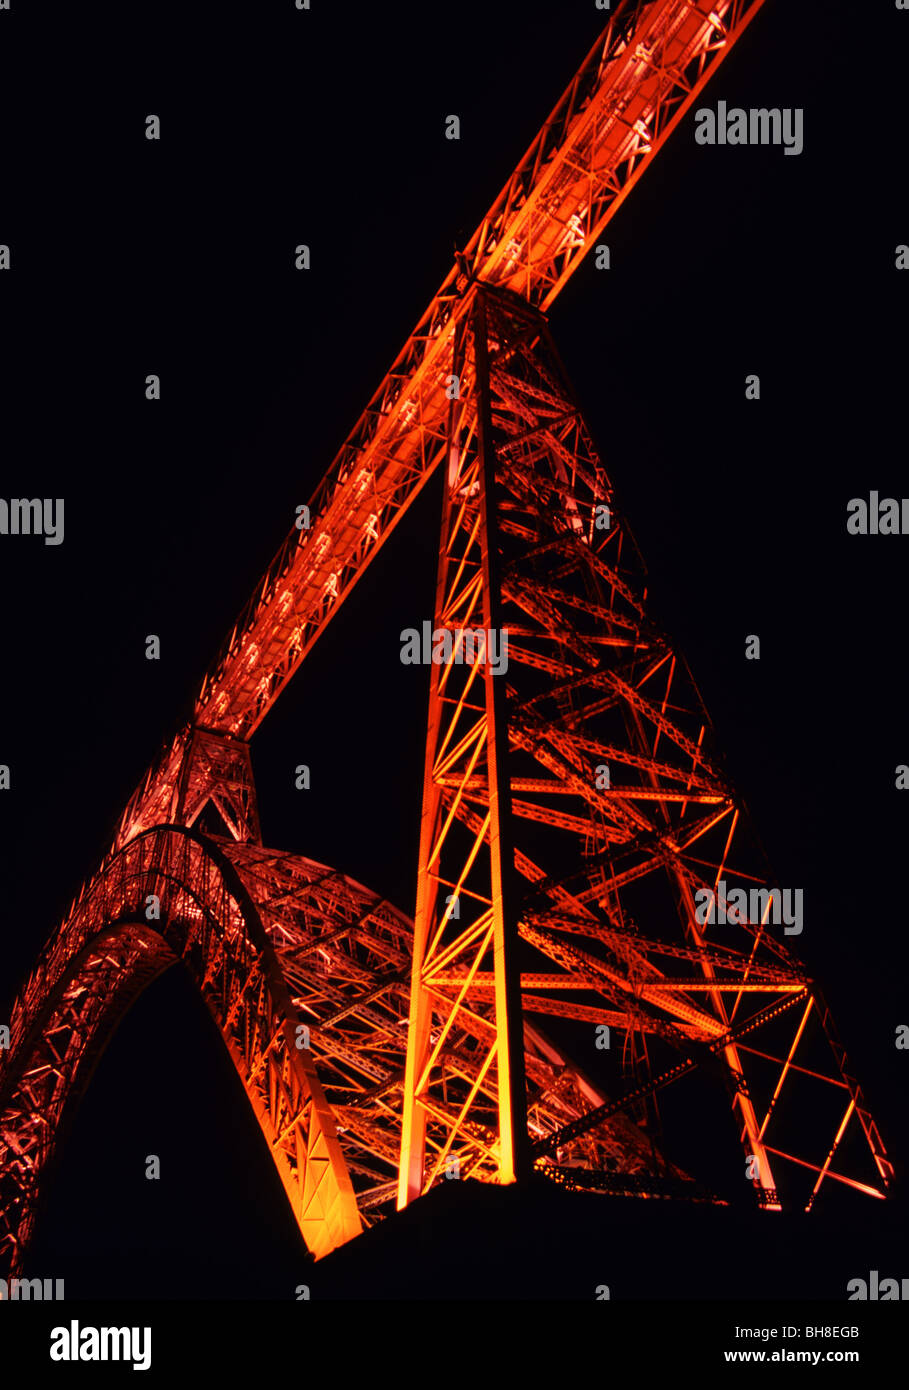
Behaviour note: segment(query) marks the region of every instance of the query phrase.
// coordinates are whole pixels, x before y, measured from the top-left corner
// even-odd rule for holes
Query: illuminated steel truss
[[[811,1203],[825,1181],[883,1196],[891,1168],[820,996],[765,917],[717,929],[696,921],[693,895],[724,880],[762,887],[770,882],[713,746],[709,722],[685,664],[646,614],[643,568],[553,349],[543,313],[760,7],[761,0],[623,2],[470,242],[310,501],[311,528],[290,532],[202,684],[192,722],[167,744],[129,801],[110,850],[47,945],[13,1006],[10,1050],[0,1051],[0,1249],[3,1263],[19,1271],[47,1173],[79,1098],[116,1023],[145,986],[177,959],[187,967],[222,1034],[310,1250],[320,1256],[451,1172],[507,1182],[536,1168],[557,1181],[649,1195],[713,1198],[665,1154],[657,1096],[697,1071],[725,1085],[761,1204]],[[494,676],[488,660],[432,666],[415,922],[333,869],[262,847],[248,740],[405,511],[440,465],[446,470],[435,627],[508,634],[508,670]],[[571,1062],[560,1029],[610,1037],[606,1083]]]
[[[15,1270],[31,1233],[42,1181],[110,1035],[137,994],[177,959],[188,969],[217,1025],[257,1118],[307,1246],[318,1256],[349,1239],[393,1205],[400,1145],[400,1100],[405,1064],[412,926],[404,915],[343,875],[312,861],[179,826],[163,826],[139,835],[112,858],[86,886],[64,927],[49,944],[19,1001],[14,1021],[15,1088],[3,1090],[0,1138],[0,1251]],[[534,1026],[526,1029],[529,1102],[541,1133],[554,1134],[604,1099]],[[650,1144],[632,1123],[623,1119],[585,1135],[575,1147],[591,1169],[615,1166],[635,1175],[652,1171]],[[454,1086],[473,1080],[492,1026],[483,1007],[447,1038],[440,1063]],[[493,1180],[497,1176],[494,1093],[474,1128],[467,1173]],[[444,1105],[430,1127],[429,1144],[439,1150],[453,1115]]]
[[[439,1088],[453,1089],[438,1060],[445,1038],[485,1000],[495,1002],[496,1033],[490,1035],[481,1065],[497,1082],[500,1180],[509,1181],[533,1160],[541,1167],[564,1145],[625,1109],[648,1125],[655,1094],[715,1056],[721,1063],[762,1204],[778,1205],[774,1159],[801,1166],[812,1176],[803,1201],[809,1208],[825,1178],[881,1194],[890,1172],[877,1131],[845,1063],[824,1004],[772,924],[769,873],[748,838],[745,813],[715,753],[709,721],[686,665],[646,613],[643,567],[561,369],[544,319],[515,295],[481,288],[474,297],[472,320],[456,343],[452,372],[467,396],[450,404],[449,461],[433,632],[480,651],[484,633],[508,631],[508,669],[495,669],[502,652],[432,666],[414,946],[414,966],[399,1202],[403,1204],[433,1182],[448,1151],[458,1151],[481,1094],[464,1085],[442,1154],[426,1166],[421,1136],[426,1115],[438,1113]],[[625,1092],[551,1135],[528,1130],[520,1025],[522,1014],[557,1016],[615,1030],[632,1079]],[[759,919],[712,926],[698,922],[695,893],[709,890],[724,907],[722,882],[764,888]],[[807,1097],[814,1122],[825,1113],[830,1139],[820,1153],[815,1132],[806,1154],[793,1150],[785,1086],[802,1094],[809,1079],[824,1095]],[[851,1127],[863,1137],[868,1161],[859,1179],[837,1170],[835,1159]]]
[[[650,3],[620,3],[573,80],[451,270],[310,500],[311,528],[291,529],[233,628],[197,693],[194,723],[246,739],[254,732],[325,628],[446,453],[448,404],[444,391],[457,325],[470,313],[471,287],[477,282],[507,287],[546,311],[762,5],[763,0],[654,0]],[[121,819],[115,844],[170,817],[188,731],[184,730],[164,748],[139,785]]]

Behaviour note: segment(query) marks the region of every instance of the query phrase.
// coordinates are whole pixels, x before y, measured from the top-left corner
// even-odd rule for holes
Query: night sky
[[[0,536],[3,607],[0,760],[12,768],[12,790],[0,792],[0,1020],[35,955],[104,851],[125,802],[161,743],[188,714],[197,684],[242,605],[450,267],[588,51],[605,19],[590,0],[461,0],[457,7],[400,0],[260,4],[16,5],[0,17],[1,242],[11,245],[12,272],[0,275],[0,455],[4,497],[65,497],[65,543]],[[806,931],[790,944],[819,981],[899,1175],[907,1149],[906,1054],[894,1048],[896,1025],[909,1022],[906,875],[909,793],[895,790],[895,766],[909,761],[903,612],[908,538],[847,536],[849,498],[907,494],[904,329],[909,279],[894,268],[896,245],[909,239],[903,99],[909,19],[885,1],[812,5],[769,0],[699,103],[804,108],[804,150],[697,147],[690,113],[607,230],[613,269],[582,263],[549,315],[554,335],[649,571],[651,608],[688,659],[780,884],[804,887]],[[107,1051],[81,1110],[38,1230],[31,1266],[65,1278],[73,1295],[289,1297],[308,1260],[257,1127],[214,1027],[186,978],[172,970],[140,998]],[[431,615],[440,492],[427,488],[252,742],[264,843],[337,866],[412,913],[427,688],[399,663],[399,632]],[[843,1279],[875,1267],[879,1225],[844,1224],[833,1285],[801,1296],[842,1295]],[[296,763],[313,766],[312,790],[294,790]],[[147,1153],[161,1155],[162,1182],[144,1179]],[[761,661],[744,660],[745,635],[761,635]],[[145,401],[147,374],[161,375],[162,401]],[[762,400],[745,401],[746,374],[760,374]],[[161,142],[144,139],[146,114],[161,116]],[[292,250],[311,246],[312,270],[297,273]],[[461,116],[460,142],[443,138],[448,113]],[[161,636],[162,660],[144,659],[148,633]],[[746,1277],[727,1252],[726,1287]]]

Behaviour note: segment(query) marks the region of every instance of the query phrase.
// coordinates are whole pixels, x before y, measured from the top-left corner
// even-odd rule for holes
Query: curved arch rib
[[[43,1176],[108,1039],[130,1004],[160,972],[179,959],[189,971],[221,1033],[266,1140],[306,1245],[318,1258],[361,1231],[356,1200],[332,1115],[308,1048],[297,1043],[306,1039],[274,950],[250,894],[223,850],[207,837],[182,827],[165,825],[140,835],[109,861],[84,892],[67,921],[53,937],[17,1001],[11,1024],[11,1046],[0,1075],[0,1253],[15,1273],[32,1230]],[[160,916],[149,921],[145,913],[156,911],[153,899],[160,903]]]

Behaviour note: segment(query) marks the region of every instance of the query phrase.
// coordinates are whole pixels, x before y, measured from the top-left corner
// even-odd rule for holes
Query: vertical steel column
[[[509,1183],[530,1172],[520,982],[516,958],[518,901],[511,827],[512,806],[507,760],[508,741],[503,676],[493,674],[485,638],[482,671],[484,697],[474,762],[485,749],[489,804],[486,846],[489,856],[489,914],[495,1006],[494,1017],[495,1039],[482,1072],[495,1059],[498,1134],[496,1149],[499,1182]],[[425,1179],[426,1113],[422,1101],[430,1086],[432,997],[426,983],[446,920],[438,915],[438,890],[443,848],[450,850],[437,762],[445,734],[446,672],[434,662],[431,668],[411,992],[402,1122],[402,1141],[397,1200],[400,1209],[421,1193]],[[467,318],[463,319],[456,335],[451,372],[463,383],[470,368],[466,348],[469,330],[473,340],[474,401],[477,411],[478,452],[469,472],[477,485],[478,516],[473,541],[477,548],[479,606],[485,633],[502,631],[498,536],[494,493],[495,457],[493,442],[485,298],[478,289]],[[449,412],[448,469],[443,499],[440,552],[434,615],[437,624],[445,624],[452,577],[459,571],[458,540],[463,539],[463,503],[458,486],[463,480],[462,435],[470,405],[459,397],[452,400]],[[479,844],[458,871],[466,875]],[[458,1126],[448,1131],[451,1143]]]
[[[422,978],[428,938],[435,916],[438,893],[438,878],[430,870],[438,835],[442,795],[433,773],[442,720],[441,667],[431,662],[421,819],[410,1004],[402,1115],[401,1152],[398,1181],[397,1208],[401,1209],[422,1193],[425,1157],[426,1115],[417,1098],[417,1086],[428,1058],[431,1014],[430,1003]],[[443,609],[449,568],[448,545],[451,529],[453,474],[457,473],[460,402],[453,398],[449,408],[447,464],[444,473],[440,534],[440,552],[433,614],[436,619]],[[463,320],[455,332],[451,373],[460,377],[465,335]]]
[[[500,1181],[509,1182],[529,1174],[531,1165],[527,1125],[522,1009],[518,963],[518,887],[515,874],[511,791],[508,767],[508,741],[504,675],[494,675],[488,658],[485,665],[492,895],[494,919],[494,957],[500,1147]],[[483,612],[485,631],[502,633],[500,557],[495,492],[495,469],[488,348],[487,302],[484,293],[478,290],[473,308],[473,324],[480,460],[480,538],[483,584]]]

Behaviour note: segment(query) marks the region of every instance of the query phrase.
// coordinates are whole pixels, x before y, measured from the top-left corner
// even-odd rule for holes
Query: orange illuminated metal
[[[710,5],[681,0],[655,0],[651,3],[618,4],[599,39],[453,267],[310,500],[311,529],[291,529],[203,681],[196,700],[194,723],[248,739],[447,452],[448,402],[444,392],[457,327],[471,314],[471,286],[481,283],[509,288],[535,306],[546,310],[760,8],[764,0],[720,0]],[[187,730],[162,752],[134,793],[116,834],[118,847],[139,830],[171,818]]]
[[[643,567],[563,373],[545,319],[509,292],[477,287],[472,321],[456,341],[451,370],[461,389],[451,408],[435,631],[503,626],[510,658],[506,672],[481,663],[432,667],[407,1070],[405,1083],[399,1206],[435,1183],[449,1154],[469,1173],[478,1161],[477,1134],[494,1146],[500,1182],[514,1178],[515,1135],[526,1126],[524,1098],[514,1099],[508,1042],[527,1013],[612,1028],[629,1077],[623,1091],[530,1146],[537,1167],[578,1160],[571,1145],[626,1113],[652,1144],[651,1177],[660,1175],[658,1092],[681,1083],[712,1056],[722,1061],[759,1201],[770,1210],[782,1205],[770,1154],[800,1162],[780,1140],[780,1092],[816,1082],[808,1101],[832,1129],[809,1207],[853,1118],[857,1123],[871,1183],[852,1182],[881,1195],[891,1167],[814,987],[770,925],[769,876],[748,832],[746,814],[716,758],[709,721],[684,662],[647,613]],[[480,1084],[454,1091],[440,1063],[445,1040],[480,1009],[493,1005],[496,1028],[475,1058]],[[717,889],[724,877],[769,886],[759,920],[719,926],[699,922],[694,894]],[[790,1170],[786,1184],[789,1200],[801,1200]],[[842,1088],[851,1095],[845,1117],[836,1104]],[[802,1064],[816,1055],[826,1058],[824,1070]],[[792,1008],[800,1010],[794,1036],[789,1031]]]
[[[723,1077],[762,1206],[780,1205],[770,1155],[789,1172],[815,1174],[808,1207],[828,1178],[880,1197],[892,1170],[817,990],[763,919],[721,933],[697,923],[693,893],[738,874],[758,885],[771,880],[750,846],[745,813],[712,751],[710,725],[684,661],[648,616],[642,566],[554,350],[543,314],[761,6],[762,0],[623,2],[449,274],[310,500],[311,528],[290,531],[202,683],[191,723],[168,742],[124,809],[111,849],[44,950],[12,1009],[10,1050],[0,1052],[0,1255],[19,1270],[53,1146],[111,1031],[142,987],[178,958],[191,973],[224,1037],[310,1250],[321,1256],[458,1167],[459,1175],[507,1183],[537,1168],[563,1184],[582,1171],[603,1189],[711,1198],[663,1154],[656,1096],[705,1067]],[[507,674],[482,663],[432,666],[415,922],[335,870],[262,846],[248,740],[436,468],[446,468],[435,625],[509,632]],[[546,1019],[613,1031],[618,1065],[609,1089],[589,1076],[540,1025]],[[779,1099],[810,1082],[835,1105],[816,1131],[820,1152],[793,1154]],[[840,1158],[854,1136],[868,1174],[845,1177]],[[600,532],[596,508],[609,508],[610,524]]]

